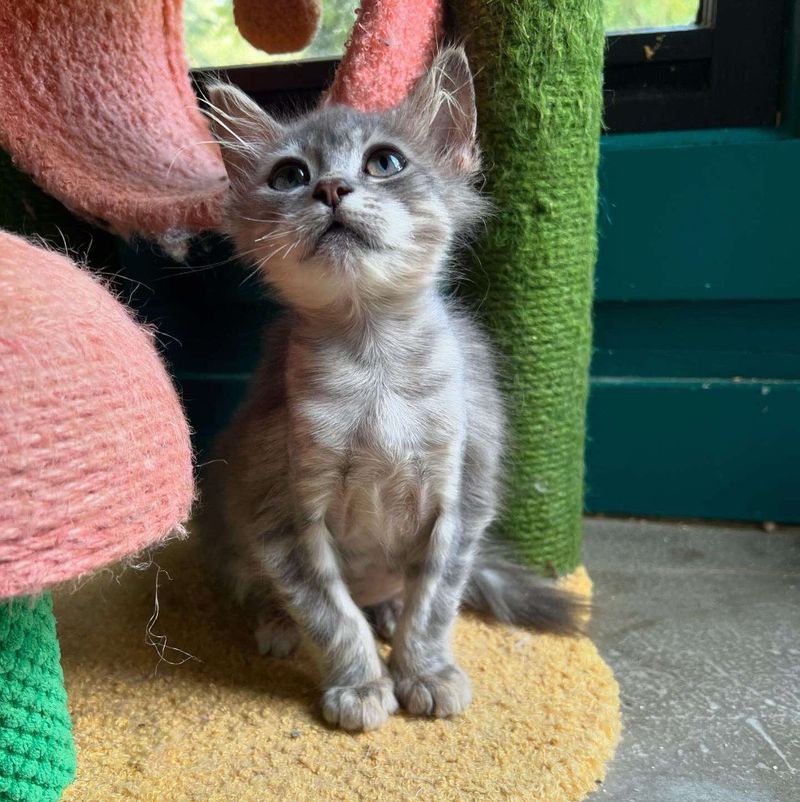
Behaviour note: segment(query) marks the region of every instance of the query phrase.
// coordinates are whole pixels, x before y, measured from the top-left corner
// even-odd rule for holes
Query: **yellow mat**
[[[472,680],[474,701],[465,715],[453,720],[420,720],[397,714],[379,731],[355,735],[329,729],[316,714],[315,670],[306,654],[282,661],[260,657],[236,610],[217,597],[193,555],[191,542],[173,543],[154,558],[172,577],[159,573],[159,618],[146,635],[153,609],[157,568],[117,570],[100,574],[76,590],[64,589],[55,594],[55,608],[78,757],[77,781],[64,793],[63,802],[216,802],[438,800],[525,800],[529,802],[570,802],[584,798],[601,782],[620,730],[618,687],[590,640],[539,635],[463,615],[457,625],[453,650]],[[158,662],[159,635],[194,657],[179,665]],[[569,580],[574,590],[589,592],[589,579],[581,569]],[[163,657],[177,663],[184,655],[167,648]]]

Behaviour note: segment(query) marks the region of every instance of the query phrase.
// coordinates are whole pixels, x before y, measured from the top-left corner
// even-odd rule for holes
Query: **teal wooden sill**
[[[604,136],[601,147],[599,221],[599,254],[596,290],[596,301],[669,300],[732,300],[800,299],[800,271],[798,267],[798,188],[800,184],[800,140],[775,130],[741,129]]]
[[[596,274],[595,333],[588,421],[586,506],[589,511],[640,515],[800,522],[800,473],[795,465],[800,448],[800,232],[798,217],[800,177],[800,141],[785,131],[741,129],[606,136],[601,145],[598,264]]]

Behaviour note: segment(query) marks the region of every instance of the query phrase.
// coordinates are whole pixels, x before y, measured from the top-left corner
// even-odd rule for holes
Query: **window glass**
[[[232,0],[184,0],[184,27],[186,51],[190,66],[194,68],[225,67],[237,65],[260,64],[340,56],[344,49],[344,45],[355,20],[355,10],[360,0],[324,0],[317,34],[309,46],[300,52],[274,56],[251,46],[241,36],[233,21]]]
[[[355,10],[360,0],[324,0],[320,22],[316,36],[307,48],[299,52],[281,55],[270,55],[249,45],[240,35],[233,21],[232,0],[184,0],[185,45],[190,66],[196,68],[225,67],[237,65],[260,64],[306,59],[338,57],[342,53],[349,33],[355,21]],[[701,0],[605,0],[605,30],[615,32],[692,25],[697,18]]]
[[[605,0],[604,7],[605,27],[607,31],[619,32],[679,26],[688,26],[695,23],[700,7],[700,0]]]

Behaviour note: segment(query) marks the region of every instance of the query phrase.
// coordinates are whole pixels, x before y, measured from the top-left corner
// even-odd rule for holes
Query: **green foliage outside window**
[[[322,16],[316,37],[304,51],[278,56],[269,55],[249,45],[239,34],[233,22],[232,0],[185,0],[184,13],[186,49],[191,67],[215,67],[332,57],[340,55],[355,20],[355,10],[359,0],[322,0]],[[693,24],[700,0],[605,0],[605,24],[608,31],[619,31]]]
[[[191,67],[216,67],[331,57],[340,56],[355,19],[354,9],[358,6],[358,0],[323,0],[321,18],[317,33],[309,47],[300,52],[277,56],[267,54],[249,45],[240,35],[233,21],[232,0],[184,0],[184,22],[186,50]]]
[[[606,0],[604,11],[605,27],[607,31],[620,31],[690,25],[695,22],[701,0]]]

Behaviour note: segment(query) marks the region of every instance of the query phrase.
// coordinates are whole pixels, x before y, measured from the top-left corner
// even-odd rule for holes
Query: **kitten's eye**
[[[305,165],[298,161],[292,161],[279,163],[273,170],[268,180],[269,186],[278,191],[286,191],[295,189],[308,184],[310,180],[309,172]]]
[[[398,151],[388,148],[381,148],[372,152],[367,159],[364,168],[367,173],[374,177],[383,178],[393,176],[402,171],[406,166],[407,162],[404,156]]]

